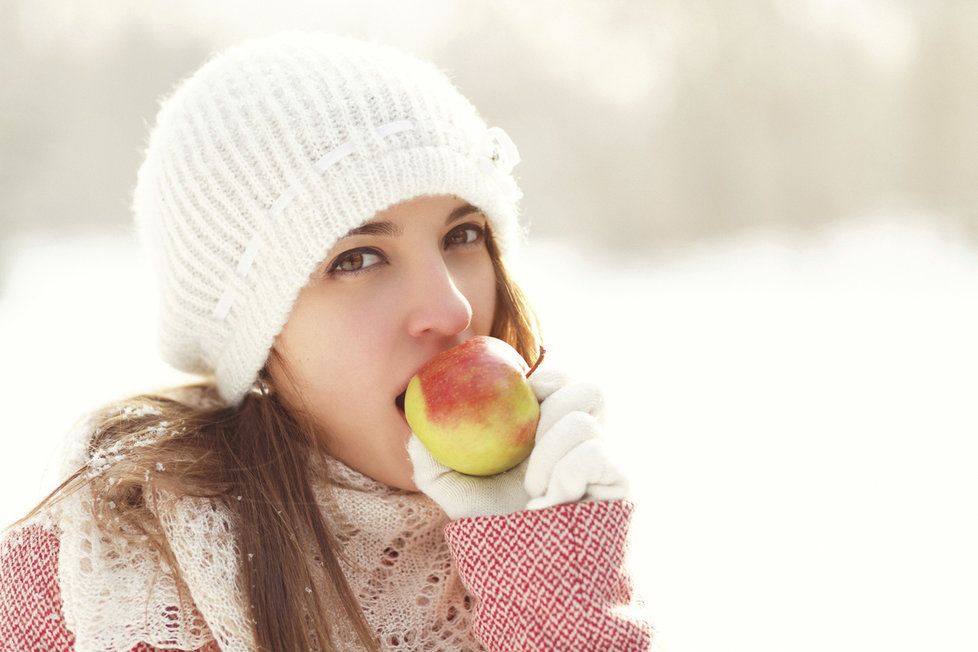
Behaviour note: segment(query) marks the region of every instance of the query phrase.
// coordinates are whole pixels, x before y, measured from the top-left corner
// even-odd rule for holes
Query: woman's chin
[[[420,491],[411,477],[406,478],[399,478],[388,482],[387,485],[393,488],[411,492],[416,492]]]

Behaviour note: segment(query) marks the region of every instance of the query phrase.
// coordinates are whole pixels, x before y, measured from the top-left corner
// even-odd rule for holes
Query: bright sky
[[[978,610],[974,496],[978,495],[974,453],[978,315],[978,256],[954,233],[935,230],[924,217],[869,217],[840,224],[814,240],[798,241],[764,232],[643,261],[543,242],[529,246],[517,270],[547,327],[547,353],[563,359],[570,371],[604,385],[607,398],[606,442],[635,485],[632,569],[666,652],[978,649],[978,635],[969,624]],[[88,409],[112,398],[185,378],[155,358],[152,281],[131,241],[100,235],[71,242],[19,240],[0,299],[0,388],[8,421],[7,454],[0,458],[0,520],[6,523],[37,500],[50,483],[63,433]]]

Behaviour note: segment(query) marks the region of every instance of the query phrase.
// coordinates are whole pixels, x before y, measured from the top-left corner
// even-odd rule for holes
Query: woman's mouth
[[[407,421],[406,417],[404,404],[405,396],[405,392],[403,392],[396,397],[394,402],[401,419],[405,425],[406,429],[410,427]]]

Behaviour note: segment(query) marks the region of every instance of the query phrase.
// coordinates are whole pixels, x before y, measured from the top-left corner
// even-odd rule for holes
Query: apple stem
[[[545,349],[541,344],[540,349],[540,353],[532,368],[528,372],[526,375],[526,378],[529,378],[534,372],[543,360],[545,353]]]

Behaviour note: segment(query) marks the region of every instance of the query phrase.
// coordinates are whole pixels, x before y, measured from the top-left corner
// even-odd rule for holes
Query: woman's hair
[[[309,460],[325,453],[320,432],[304,409],[288,408],[270,388],[269,362],[272,358],[294,385],[295,379],[274,347],[259,374],[259,387],[246,395],[239,407],[224,407],[212,380],[129,397],[97,409],[92,425],[94,434],[87,449],[88,461],[23,517],[8,527],[16,527],[67,495],[89,486],[93,496],[93,517],[100,528],[115,535],[147,539],[177,575],[182,603],[191,604],[172,550],[161,530],[155,508],[158,489],[177,495],[212,498],[224,502],[236,523],[248,525],[236,529],[243,585],[248,591],[244,604],[251,604],[255,638],[259,650],[337,649],[334,605],[340,605],[366,649],[380,649],[344,576],[338,558],[342,551],[315,498]],[[537,361],[542,334],[539,321],[517,283],[507,274],[490,229],[485,239],[496,277],[496,309],[490,334],[511,344],[531,366]],[[198,400],[189,402],[165,395],[175,391],[196,393]],[[325,587],[326,596],[317,588],[310,592],[306,587]],[[245,558],[248,550],[262,552]]]

